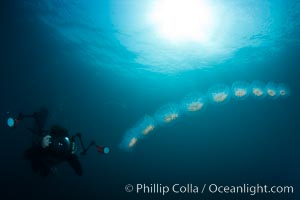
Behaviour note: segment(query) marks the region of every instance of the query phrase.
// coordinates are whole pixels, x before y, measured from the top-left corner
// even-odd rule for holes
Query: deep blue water
[[[215,183],[222,185],[258,184],[277,185],[293,185],[296,193],[288,195],[258,195],[252,199],[299,199],[300,175],[299,121],[300,104],[299,64],[300,52],[299,1],[265,1],[257,5],[251,1],[228,1],[231,9],[255,6],[244,18],[249,19],[258,12],[261,16],[266,5],[269,10],[260,19],[270,21],[255,23],[258,18],[248,21],[255,28],[253,36],[246,33],[233,35],[239,40],[222,47],[222,54],[199,56],[202,51],[190,54],[187,50],[194,51],[194,47],[177,51],[150,41],[141,42],[148,31],[138,29],[141,22],[131,27],[132,19],[136,15],[129,13],[139,10],[140,3],[132,0],[119,5],[119,1],[94,1],[84,4],[79,1],[42,1],[38,3],[28,0],[3,3],[1,14],[0,88],[2,92],[0,104],[1,136],[0,155],[2,159],[0,170],[1,195],[6,199],[158,199],[162,198],[209,199],[238,199],[238,195],[197,194],[169,195],[165,196],[157,195],[128,194],[124,190],[125,185],[143,183],[149,184],[158,183],[167,185],[192,183],[196,185]],[[22,112],[29,113],[38,109],[42,105],[48,107],[51,113],[47,125],[60,124],[68,128],[71,133],[82,132],[86,141],[94,139],[100,144],[111,146],[111,154],[104,156],[92,151],[86,157],[80,157],[84,171],[83,177],[77,177],[67,164],[60,165],[56,174],[44,179],[32,173],[30,164],[22,158],[23,151],[31,145],[31,134],[25,130],[31,123],[25,123],[15,129],[9,129],[6,125],[7,117]],[[126,131],[136,124],[145,114],[153,114],[161,106],[170,102],[178,102],[189,93],[195,91],[205,92],[212,86],[220,83],[230,85],[237,80],[250,81],[257,80],[287,83],[291,90],[291,94],[287,99],[268,100],[270,99],[257,100],[249,98],[244,101],[231,101],[224,105],[217,106],[209,105],[203,112],[193,116],[186,116],[171,126],[160,128],[136,146],[132,152],[124,152],[118,147]],[[250,198],[248,195],[240,197],[245,199]],[[130,28],[125,29],[127,23]]]

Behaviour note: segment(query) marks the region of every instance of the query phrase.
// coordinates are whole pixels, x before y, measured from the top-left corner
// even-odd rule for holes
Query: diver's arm
[[[71,167],[75,172],[78,176],[82,176],[83,172],[81,164],[77,155],[73,154],[72,153],[69,157],[68,155],[67,161]]]

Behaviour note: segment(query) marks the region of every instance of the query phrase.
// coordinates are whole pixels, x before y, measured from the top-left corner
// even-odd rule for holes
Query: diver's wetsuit
[[[31,161],[31,165],[34,172],[39,174],[44,177],[49,175],[54,167],[58,164],[62,162],[67,161],[74,170],[77,175],[81,176],[83,172],[82,173],[82,168],[78,158],[73,152],[74,148],[73,147],[74,143],[72,138],[70,138],[67,130],[61,127],[57,126],[52,126],[50,133],[46,134],[51,136],[51,143],[48,147],[44,148],[41,145],[41,140],[45,135],[42,131],[41,125],[38,124],[38,134],[39,142],[34,143],[32,147],[25,151],[25,158]],[[38,115],[33,116],[37,123],[40,121],[36,119]]]
[[[51,132],[50,134],[52,142],[49,147],[44,148],[40,145],[35,145],[25,151],[25,158],[31,161],[32,168],[35,173],[39,173],[41,176],[45,176],[49,175],[54,166],[62,162],[67,161],[74,170],[78,176],[82,176],[82,168],[77,155],[73,154],[71,148],[70,140],[67,135],[62,135],[55,133]]]

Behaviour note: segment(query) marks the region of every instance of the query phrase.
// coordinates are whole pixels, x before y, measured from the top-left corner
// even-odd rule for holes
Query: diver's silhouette
[[[27,115],[20,113],[16,119],[13,119],[13,127],[19,123],[26,118],[33,118],[35,123],[33,128],[27,128],[34,136],[33,142],[31,147],[24,152],[24,157],[31,162],[32,170],[36,173],[44,177],[48,176],[51,172],[55,171],[56,167],[59,163],[66,162],[71,166],[77,175],[81,176],[83,173],[82,167],[78,157],[76,154],[77,147],[75,141],[76,138],[78,138],[80,142],[81,150],[82,148],[81,155],[86,155],[87,151],[93,146],[96,146],[98,152],[106,154],[109,153],[109,148],[100,146],[93,141],[86,147],[83,142],[80,132],[72,136],[69,135],[68,130],[61,126],[56,125],[52,126],[49,131],[44,129],[47,120],[48,114],[48,110],[45,108],[41,108],[39,112],[35,112],[32,114]]]

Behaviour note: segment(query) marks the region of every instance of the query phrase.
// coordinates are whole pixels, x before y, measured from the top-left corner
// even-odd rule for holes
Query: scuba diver
[[[77,148],[76,142],[76,138],[78,138],[80,142],[81,150],[82,148],[81,155],[86,155],[87,151],[94,145],[99,153],[108,154],[110,151],[109,147],[98,146],[93,140],[86,148],[83,142],[80,132],[72,136],[69,135],[68,130],[63,127],[56,125],[52,126],[49,131],[45,130],[44,129],[48,115],[48,110],[44,108],[40,108],[39,112],[34,112],[33,114],[27,115],[20,113],[16,119],[10,118],[7,121],[7,125],[10,127],[14,127],[18,124],[23,120],[27,118],[34,119],[35,125],[33,128],[27,128],[33,135],[33,143],[31,147],[24,152],[25,159],[30,161],[33,172],[37,173],[43,177],[47,176],[55,171],[57,165],[63,162],[67,162],[70,166],[75,172],[78,176],[82,176],[83,172],[81,164],[79,158],[76,154]]]

